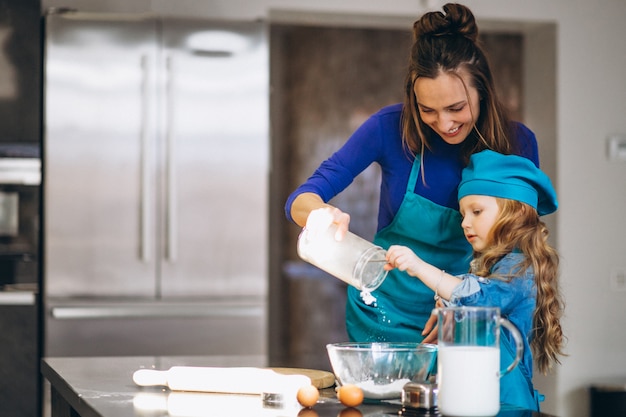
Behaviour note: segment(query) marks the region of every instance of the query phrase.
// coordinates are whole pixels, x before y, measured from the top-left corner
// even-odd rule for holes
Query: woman
[[[487,149],[506,154],[517,154],[530,158],[538,167],[538,151],[534,134],[522,124],[509,121],[496,94],[490,68],[484,53],[477,42],[478,31],[473,14],[468,8],[457,4],[446,4],[441,12],[426,13],[413,26],[414,37],[406,79],[404,103],[385,107],[372,116],[356,130],[342,148],[321,164],[312,176],[289,196],[285,208],[288,218],[304,228],[312,210],[322,210],[330,214],[338,225],[338,239],[342,238],[349,225],[349,214],[326,203],[350,184],[356,176],[373,163],[379,163],[382,173],[377,231],[374,242],[387,249],[392,243],[408,246],[424,260],[453,274],[460,274],[468,270],[471,251],[460,226],[461,218],[458,212],[457,189],[462,171],[473,153]],[[424,338],[430,329],[426,324],[434,305],[433,292],[420,281],[410,278],[403,272],[394,269],[375,293],[377,303],[369,305],[363,302],[357,289],[349,287],[346,311],[346,324],[349,338],[354,341],[432,341],[435,335]]]

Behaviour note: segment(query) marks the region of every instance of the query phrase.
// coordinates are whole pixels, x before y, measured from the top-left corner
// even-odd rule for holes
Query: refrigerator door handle
[[[140,252],[140,257],[143,262],[150,262],[150,248],[152,247],[150,235],[151,214],[150,207],[150,133],[148,127],[150,122],[149,118],[150,96],[150,72],[149,70],[150,64],[148,55],[141,55],[142,80],[141,91],[141,131],[140,135],[141,147],[141,198],[141,205],[140,212],[141,217],[140,224],[141,229]]]
[[[133,305],[117,306],[113,305],[95,306],[55,306],[50,309],[51,317],[58,320],[95,319],[136,318],[164,318],[189,317],[262,317],[264,313],[264,308],[262,304],[254,303],[247,303],[226,305],[217,303],[215,304],[207,303],[205,304],[179,305]]]
[[[164,105],[166,126],[165,124],[165,137],[167,149],[166,172],[167,191],[166,224],[166,259],[171,262],[176,262],[178,253],[177,236],[178,235],[177,224],[178,220],[177,193],[176,156],[176,145],[173,133],[174,129],[173,123],[174,99],[174,88],[173,84],[174,66],[173,61],[170,55],[165,55],[165,101]]]

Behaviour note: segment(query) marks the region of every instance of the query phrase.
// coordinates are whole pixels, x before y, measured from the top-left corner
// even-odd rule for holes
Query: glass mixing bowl
[[[432,344],[385,342],[360,343],[356,342],[327,344],[327,350],[330,362],[337,381],[339,385],[353,384],[359,386],[363,391],[365,399],[391,399],[400,398],[404,385],[409,382],[426,382],[436,368],[437,345]]]

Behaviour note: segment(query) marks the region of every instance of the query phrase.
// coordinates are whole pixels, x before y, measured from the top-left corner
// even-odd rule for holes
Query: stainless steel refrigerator
[[[266,29],[262,22],[217,22],[138,15],[108,15],[54,10],[45,16],[43,180],[43,274],[45,321],[44,356],[126,355],[193,355],[216,354],[267,355],[268,245],[269,65]]]

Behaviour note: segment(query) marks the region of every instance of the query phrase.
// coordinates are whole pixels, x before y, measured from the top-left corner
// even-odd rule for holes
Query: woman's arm
[[[313,210],[326,207],[331,207],[331,206],[323,202],[322,198],[314,193],[308,192],[298,195],[295,199],[291,207],[291,216],[295,223],[301,227],[305,226],[309,215]]]
[[[404,170],[407,178],[411,167],[402,145],[402,141],[399,129],[398,130],[402,104],[384,108],[367,119],[350,137],[340,148],[327,159],[323,161],[307,180],[296,188],[287,198],[284,208],[287,219],[302,227],[305,226],[309,213],[317,208],[331,207],[327,203],[353,183],[354,179],[373,163],[380,163],[385,160],[387,174],[397,178],[404,178]],[[402,183],[396,191],[395,187],[389,192],[393,193],[394,202],[399,207],[407,185]],[[387,194],[385,198],[390,198]]]

